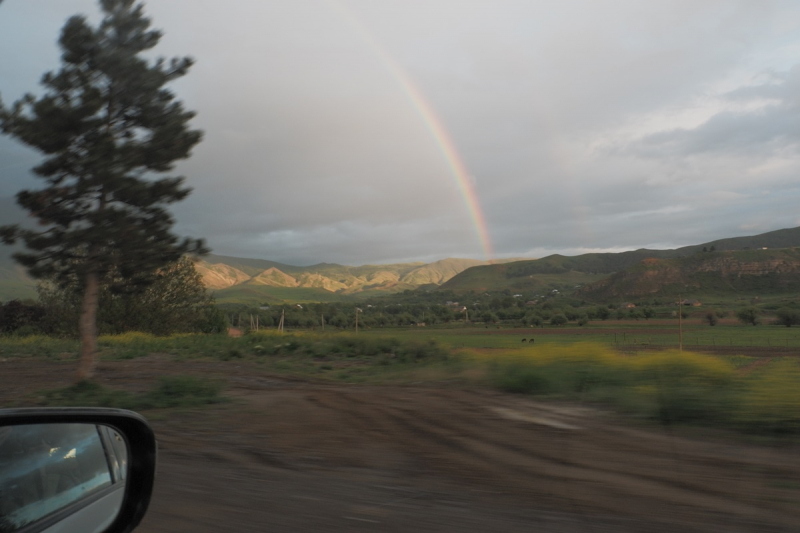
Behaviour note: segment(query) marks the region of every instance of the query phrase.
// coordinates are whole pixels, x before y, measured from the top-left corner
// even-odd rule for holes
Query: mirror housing
[[[0,409],[0,428],[14,426],[37,424],[91,424],[110,427],[117,431],[127,442],[128,465],[125,482],[125,491],[118,514],[111,524],[103,531],[107,533],[126,533],[131,531],[140,523],[146,512],[151,498],[154,481],[157,456],[157,446],[154,433],[145,418],[138,414],[127,410],[104,408],[20,408],[18,409]],[[48,524],[46,517],[38,527],[25,526],[21,531],[45,531],[53,524]]]

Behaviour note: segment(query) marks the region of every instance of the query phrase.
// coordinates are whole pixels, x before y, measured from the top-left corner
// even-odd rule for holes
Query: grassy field
[[[562,327],[520,328],[473,326],[447,327],[418,327],[364,330],[362,334],[379,336],[388,334],[403,338],[409,338],[438,341],[452,348],[514,348],[534,340],[535,345],[549,344],[568,345],[578,342],[588,342],[619,347],[635,347],[677,348],[679,344],[679,329],[677,320],[609,320],[593,322],[585,327],[568,326]],[[695,319],[683,321],[683,347],[712,351],[716,348],[754,348],[761,349],[782,348],[787,349],[796,348],[800,354],[800,328],[789,328],[769,325],[743,326],[730,319],[722,320],[720,324],[712,327]]]
[[[343,332],[300,332],[280,334],[274,330],[263,330],[235,338],[224,335],[181,335],[161,337],[135,333],[99,338],[100,356],[106,360],[128,360],[154,356],[189,365],[194,361],[210,360],[238,365],[250,365],[283,377],[325,382],[354,383],[421,383],[487,387],[556,399],[603,404],[638,417],[667,423],[712,424],[754,433],[800,434],[800,342],[794,329],[785,327],[687,324],[684,337],[687,346],[695,338],[711,347],[727,338],[727,352],[713,354],[677,350],[677,329],[674,321],[611,321],[582,328],[499,329],[495,328],[413,328]],[[52,405],[82,404],[139,407],[213,403],[222,399],[220,382],[179,382],[166,378],[152,390],[134,397],[105,388],[71,388],[43,393],[43,402]],[[42,337],[0,338],[0,361],[13,358],[72,360],[77,357],[76,341]]]

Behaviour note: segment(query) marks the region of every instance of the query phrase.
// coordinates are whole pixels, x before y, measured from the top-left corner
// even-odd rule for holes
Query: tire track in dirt
[[[663,497],[665,492],[669,492],[663,484],[655,483],[610,471],[602,471],[577,464],[568,457],[573,454],[566,453],[563,457],[532,453],[530,449],[524,449],[486,438],[487,433],[479,429],[480,436],[455,429],[453,425],[431,420],[418,413],[407,413],[402,422],[410,429],[453,447],[454,441],[445,435],[458,434],[458,448],[466,453],[469,461],[479,458],[491,467],[492,471],[497,472],[502,467],[504,483],[507,477],[515,475],[521,478],[520,488],[527,489],[527,484],[524,480],[538,479],[559,480],[558,486],[565,487],[556,494],[564,498],[580,499],[581,504],[609,511],[614,509],[600,503],[605,499],[616,500],[620,495],[628,499],[641,499],[646,493],[658,493]],[[582,486],[595,483],[606,486],[601,492],[593,491],[580,495],[576,494],[576,485]],[[692,497],[679,498],[670,492],[671,499],[679,499],[681,504],[686,504]],[[643,509],[643,502],[636,502],[633,508]],[[395,415],[395,419],[399,421],[399,417]]]
[[[728,484],[720,484],[718,478],[714,477],[720,470],[734,472],[743,467],[757,468],[767,475],[800,478],[800,459],[793,464],[783,464],[780,469],[768,466],[771,459],[769,449],[752,450],[745,456],[734,445],[702,443],[673,436],[668,426],[662,432],[655,428],[643,431],[611,423],[611,417],[597,409],[572,406],[564,407],[524,399],[515,401],[513,397],[495,395],[485,395],[484,400],[494,401],[489,410],[504,409],[509,406],[523,413],[533,413],[536,418],[543,416],[570,424],[580,424],[591,436],[592,447],[603,451],[603,461],[613,464],[622,464],[641,472],[642,476],[651,479],[662,479],[663,475],[676,478],[666,480],[679,488],[683,488],[727,495],[736,493]],[[682,477],[682,468],[661,468],[657,477],[648,473],[652,468],[652,457],[657,455],[665,458],[675,466],[690,467],[695,475],[688,481]],[[576,464],[587,465],[599,463],[596,458],[588,458],[584,461],[576,460]],[[445,400],[453,400],[456,393],[439,393],[435,395]],[[470,403],[460,402],[463,406],[472,407]],[[531,437],[537,436],[540,432],[532,432]],[[582,440],[578,433],[576,440]]]
[[[618,510],[618,499],[624,499],[643,516],[671,513],[673,507],[705,514],[709,512],[731,514],[747,519],[762,519],[764,512],[750,505],[746,497],[736,498],[733,491],[723,490],[726,485],[713,478],[705,479],[695,476],[688,481],[673,469],[664,469],[657,474],[646,468],[626,469],[623,474],[615,469],[625,462],[623,456],[609,457],[610,461],[577,460],[577,455],[534,445],[523,447],[511,444],[507,441],[535,434],[548,440],[561,435],[564,450],[564,431],[536,428],[535,432],[527,431],[515,432],[512,424],[485,424],[463,423],[457,416],[444,419],[432,417],[419,406],[409,407],[405,402],[401,407],[391,398],[385,398],[380,407],[373,407],[380,415],[378,419],[390,420],[395,427],[387,427],[396,434],[414,435],[416,439],[407,439],[405,444],[420,449],[426,449],[434,468],[443,466],[436,458],[445,456],[452,467],[444,470],[463,474],[464,469],[481,472],[479,479],[486,481],[495,480],[497,485],[515,488],[525,493],[546,490],[561,498],[579,500],[580,505],[611,511]],[[351,403],[350,413],[364,419],[366,403],[347,393],[339,393],[339,399]],[[554,482],[559,482],[565,489],[553,490]],[[585,490],[590,485],[600,486],[600,490]],[[539,483],[519,482],[523,480],[538,479]],[[597,465],[613,464],[617,467],[604,468]],[[631,451],[642,454],[643,449],[636,447]],[[705,464],[705,458],[699,458],[699,464]]]

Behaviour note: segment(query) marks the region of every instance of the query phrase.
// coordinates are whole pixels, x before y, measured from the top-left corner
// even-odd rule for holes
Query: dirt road
[[[800,527],[800,451],[797,446],[736,444],[722,435],[700,439],[674,435],[665,429],[637,427],[600,410],[576,405],[556,405],[489,391],[423,387],[337,386],[285,380],[260,373],[256,367],[219,362],[177,363],[163,356],[101,364],[100,378],[108,384],[133,390],[143,389],[158,375],[182,372],[226,377],[231,403],[195,411],[151,414],[160,444],[160,464],[153,505],[138,532],[201,531],[498,531],[588,532],[670,531],[798,531]],[[5,400],[26,390],[62,385],[71,376],[58,372],[59,362],[37,367],[21,360],[0,362],[0,389]]]

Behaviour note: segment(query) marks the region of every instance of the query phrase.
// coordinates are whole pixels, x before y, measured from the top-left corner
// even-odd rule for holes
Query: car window
[[[83,499],[110,485],[112,481],[109,466],[97,427],[91,424],[41,424],[0,428],[0,518],[0,533],[13,531]]]

